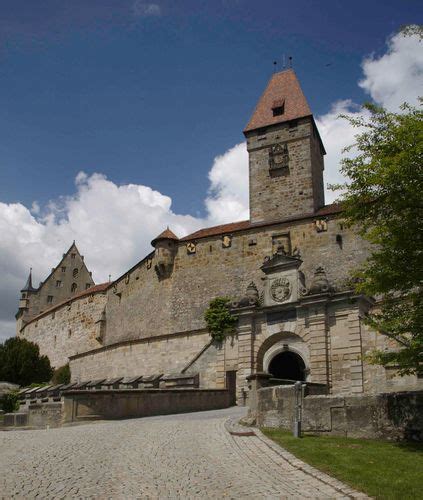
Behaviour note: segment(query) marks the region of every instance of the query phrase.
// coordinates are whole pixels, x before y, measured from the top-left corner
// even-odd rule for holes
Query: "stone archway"
[[[285,331],[274,334],[268,337],[260,346],[257,353],[255,365],[255,371],[272,373],[275,378],[284,378],[292,380],[309,380],[309,349],[306,342],[298,335],[292,332]]]
[[[274,377],[279,379],[283,379],[305,381],[306,377],[306,366],[301,356],[291,350],[284,350],[277,353],[271,358],[268,368],[268,372]]]

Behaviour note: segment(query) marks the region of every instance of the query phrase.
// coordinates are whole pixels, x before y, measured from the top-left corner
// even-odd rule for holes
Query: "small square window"
[[[56,288],[61,288],[62,284],[63,283],[59,280],[57,280],[56,283]]]
[[[76,255],[75,253],[72,253],[71,256],[72,259],[75,259]]]
[[[53,296],[49,295],[47,298],[47,303],[50,304],[53,302]]]
[[[272,110],[273,114],[273,116],[279,116],[284,114],[284,110],[285,100],[283,99],[281,100],[277,100],[273,102]]]
[[[62,265],[61,270],[63,273],[66,272],[66,268],[67,267],[63,266]]]

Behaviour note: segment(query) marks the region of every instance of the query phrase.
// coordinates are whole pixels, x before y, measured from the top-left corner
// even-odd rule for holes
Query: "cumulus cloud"
[[[20,203],[0,204],[0,339],[13,335],[15,326],[13,316],[16,311],[18,294],[26,279],[30,265],[34,268],[35,284],[46,277],[50,269],[59,262],[62,254],[75,239],[80,250],[86,257],[86,262],[96,282],[107,281],[109,273],[115,279],[152,250],[149,242],[168,224],[179,237],[202,227],[248,218],[248,158],[245,143],[235,146],[215,159],[209,173],[210,188],[205,200],[206,216],[202,218],[173,213],[171,198],[147,186],[131,184],[117,185],[100,174],[88,175],[82,172],[75,178],[75,193],[71,196],[57,198],[43,208],[35,201],[29,209]],[[403,101],[415,103],[423,82],[423,55],[420,42],[416,36],[405,38],[395,34],[388,42],[386,53],[380,56],[371,55],[362,62],[363,77],[359,84],[373,100],[391,110],[396,110]],[[327,151],[325,177],[326,182],[335,183],[343,180],[338,170],[342,149],[353,142],[357,130],[338,117],[340,113],[355,116],[361,112],[358,106],[346,98],[335,103],[327,113],[317,118],[317,124]],[[160,15],[160,8],[157,4],[137,1],[139,15]],[[335,195],[329,191],[327,201],[332,201]]]
[[[396,34],[388,39],[386,52],[380,56],[372,55],[364,59],[362,64],[363,76],[359,83],[373,101],[391,111],[399,111],[399,106],[404,102],[416,104],[423,88],[423,46],[418,35],[406,37],[400,34]],[[338,114],[343,114],[353,117],[366,114],[358,105],[347,99],[334,103],[328,113],[317,118],[317,125],[327,152],[325,159],[325,184],[332,184],[346,181],[339,171],[340,160],[344,155],[341,151],[347,146],[354,143],[354,137],[360,130],[352,127],[345,119],[340,118]],[[326,189],[326,200],[329,204],[340,194]],[[350,157],[354,155],[354,151],[347,152]]]
[[[96,282],[107,281],[110,273],[114,280],[151,251],[150,241],[168,225],[180,237],[203,227],[248,218],[248,177],[246,146],[239,144],[224,154],[216,157],[209,173],[210,189],[206,202],[207,215],[203,218],[173,213],[171,198],[147,186],[131,184],[117,185],[101,174],[88,175],[82,171],[75,178],[75,193],[71,196],[57,198],[44,207],[35,202],[30,209],[19,203],[10,204],[0,203],[0,276],[0,338],[6,338],[14,333],[13,315],[16,311],[18,294],[28,275],[29,267],[33,267],[34,285],[46,277],[52,266],[57,265],[63,253],[75,239],[79,249],[86,257],[86,262]]]
[[[216,157],[213,165],[209,173],[210,186],[209,193],[205,202],[208,213],[208,219],[216,224],[225,223],[240,220],[249,219],[248,163],[248,155],[245,142],[235,146],[229,150],[223,155]]]
[[[147,17],[160,16],[162,12],[161,13],[161,8],[159,4],[155,3],[150,3],[143,0],[136,0],[133,5],[133,12],[135,17]]]
[[[372,55],[364,60],[362,64],[364,78],[358,83],[370,96],[373,100],[390,110],[396,110],[405,100],[410,104],[417,104],[417,98],[423,87],[423,44],[418,35],[408,36],[397,34],[388,40],[388,48],[386,53],[379,57]]]

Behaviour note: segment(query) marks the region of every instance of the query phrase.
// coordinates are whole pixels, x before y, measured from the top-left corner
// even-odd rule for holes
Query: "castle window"
[[[72,293],[76,292],[77,288],[77,284],[75,283],[74,282],[71,286],[71,291]]]
[[[79,272],[77,268],[74,268],[73,271],[73,276],[74,278],[78,276],[78,272]]]
[[[23,299],[26,298],[26,294],[24,293],[22,293],[22,297]]]
[[[72,330],[70,329],[68,329],[68,338],[70,338],[72,334]]]
[[[91,285],[90,283],[86,283],[86,284],[85,288],[88,289],[92,286]]]
[[[274,101],[272,108],[273,116],[280,116],[284,114],[284,111],[285,99],[281,100]]]
[[[75,259],[76,255],[75,253],[72,253],[71,256],[72,259]]]
[[[50,304],[53,302],[53,296],[49,295],[47,297],[47,303]]]
[[[66,272],[66,268],[67,267],[63,266],[62,265],[61,270],[63,273]]]
[[[56,283],[56,288],[61,288],[62,286],[62,282],[59,280],[57,280]]]

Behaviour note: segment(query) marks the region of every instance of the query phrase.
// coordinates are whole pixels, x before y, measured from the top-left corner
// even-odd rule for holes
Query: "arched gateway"
[[[305,381],[305,364],[301,356],[292,351],[287,350],[280,352],[273,357],[269,364],[268,371],[274,378]]]

